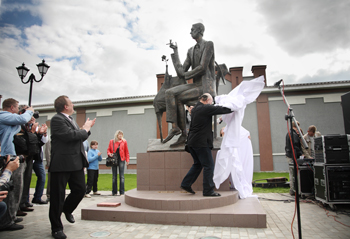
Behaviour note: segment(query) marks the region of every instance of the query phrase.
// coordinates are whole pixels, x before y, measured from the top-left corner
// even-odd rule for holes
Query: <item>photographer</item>
[[[23,132],[27,140],[27,145],[26,160],[27,166],[24,173],[24,183],[21,201],[20,204],[20,209],[19,213],[24,213],[21,211],[29,212],[35,210],[29,207],[33,206],[29,201],[30,184],[32,176],[32,170],[33,168],[38,178],[33,199],[32,203],[46,204],[47,202],[41,200],[45,184],[45,172],[42,161],[41,152],[42,154],[41,146],[45,144],[49,140],[46,134],[47,128],[46,123],[41,126],[35,121],[39,116],[38,114],[34,115],[30,121],[22,127],[25,132]],[[26,109],[28,106],[20,106],[20,108]]]
[[[8,192],[7,186],[9,182],[13,171],[15,171],[19,166],[19,157],[16,157],[16,159],[12,161],[10,161],[10,155],[8,155],[7,158],[7,164],[0,177],[0,219],[4,215],[7,209],[7,205],[6,204],[3,200],[7,197]]]
[[[0,140],[2,148],[2,155],[16,155],[15,147],[13,143],[14,135],[18,133],[21,129],[20,125],[27,123],[31,118],[33,114],[34,110],[31,106],[28,108],[25,113],[19,115],[18,101],[14,99],[10,98],[3,101],[2,105],[3,111],[0,112]],[[5,200],[7,206],[7,210],[4,216],[0,220],[0,230],[16,230],[23,229],[23,226],[15,223],[16,218],[16,213],[19,206],[19,200],[20,200],[23,188],[23,172],[25,168],[25,163],[21,163],[18,169],[12,173],[12,177],[14,188],[14,190],[10,191],[7,196]]]

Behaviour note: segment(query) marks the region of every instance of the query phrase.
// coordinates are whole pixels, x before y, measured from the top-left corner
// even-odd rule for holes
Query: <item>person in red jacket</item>
[[[110,140],[109,145],[107,151],[107,153],[111,158],[115,152],[118,156],[118,165],[113,165],[112,168],[113,179],[112,186],[112,194],[113,196],[118,195],[117,174],[117,169],[119,166],[119,178],[120,186],[119,184],[120,192],[119,196],[120,195],[124,195],[125,190],[124,187],[124,175],[125,161],[127,166],[128,164],[129,166],[129,158],[130,158],[128,149],[127,142],[123,137],[123,133],[121,130],[117,130],[115,134],[114,139]],[[113,146],[114,144],[114,148],[113,150]]]

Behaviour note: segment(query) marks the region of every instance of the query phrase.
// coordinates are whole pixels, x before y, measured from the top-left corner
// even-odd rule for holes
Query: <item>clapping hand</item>
[[[38,132],[40,133],[38,134],[46,134],[47,132],[47,128],[48,128],[46,124],[42,124],[39,128]]]
[[[30,132],[35,133],[37,128],[38,128],[39,124],[40,123],[37,122],[33,123],[31,128],[30,131]]]
[[[84,129],[85,129],[88,133],[93,126],[94,126],[96,119],[96,118],[92,120],[91,120],[88,118],[82,127]]]

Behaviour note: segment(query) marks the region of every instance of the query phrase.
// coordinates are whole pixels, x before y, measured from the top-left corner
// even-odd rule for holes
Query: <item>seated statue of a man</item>
[[[166,108],[166,121],[171,123],[172,127],[166,139],[162,142],[165,143],[172,139],[176,135],[181,134],[177,142],[171,145],[179,145],[185,143],[187,136],[185,124],[185,111],[184,104],[196,100],[204,93],[208,93],[215,97],[216,88],[215,81],[215,69],[214,46],[212,41],[205,41],[203,38],[205,28],[202,23],[192,24],[191,33],[192,38],[197,42],[196,45],[192,47],[188,50],[186,59],[182,66],[179,59],[176,45],[170,43],[170,47],[175,50],[173,55],[172,53],[172,58],[178,77],[182,77],[186,80],[193,79],[193,84],[186,84],[177,86],[169,89],[165,92]],[[188,71],[191,65],[193,70]]]

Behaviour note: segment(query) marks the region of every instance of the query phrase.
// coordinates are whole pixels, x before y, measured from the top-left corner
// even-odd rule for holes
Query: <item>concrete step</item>
[[[205,209],[193,210],[153,210],[130,206],[125,202],[125,198],[129,195],[133,195],[137,189],[134,189],[126,192],[126,196],[114,197],[112,198],[114,199],[103,201],[107,203],[121,203],[121,205],[117,207],[97,207],[97,204],[81,209],[81,219],[84,220],[109,221],[128,222],[154,224],[173,225],[202,226],[240,227],[245,228],[266,228],[266,214],[257,198],[253,197],[239,200],[236,203],[225,206]],[[192,204],[192,209],[194,209],[193,204],[203,203],[204,201],[197,202],[193,199]],[[183,195],[179,192],[173,193],[182,197],[187,196],[192,197],[189,195]],[[155,196],[162,194],[157,191],[153,191]]]
[[[198,192],[195,194],[191,194],[184,191],[148,191],[130,190],[125,196],[125,203],[131,206],[145,209],[158,210],[176,210],[180,211],[189,210],[196,210],[214,208],[230,205],[235,203],[239,200],[237,191],[226,191],[220,192],[221,197],[203,197],[202,192]]]

